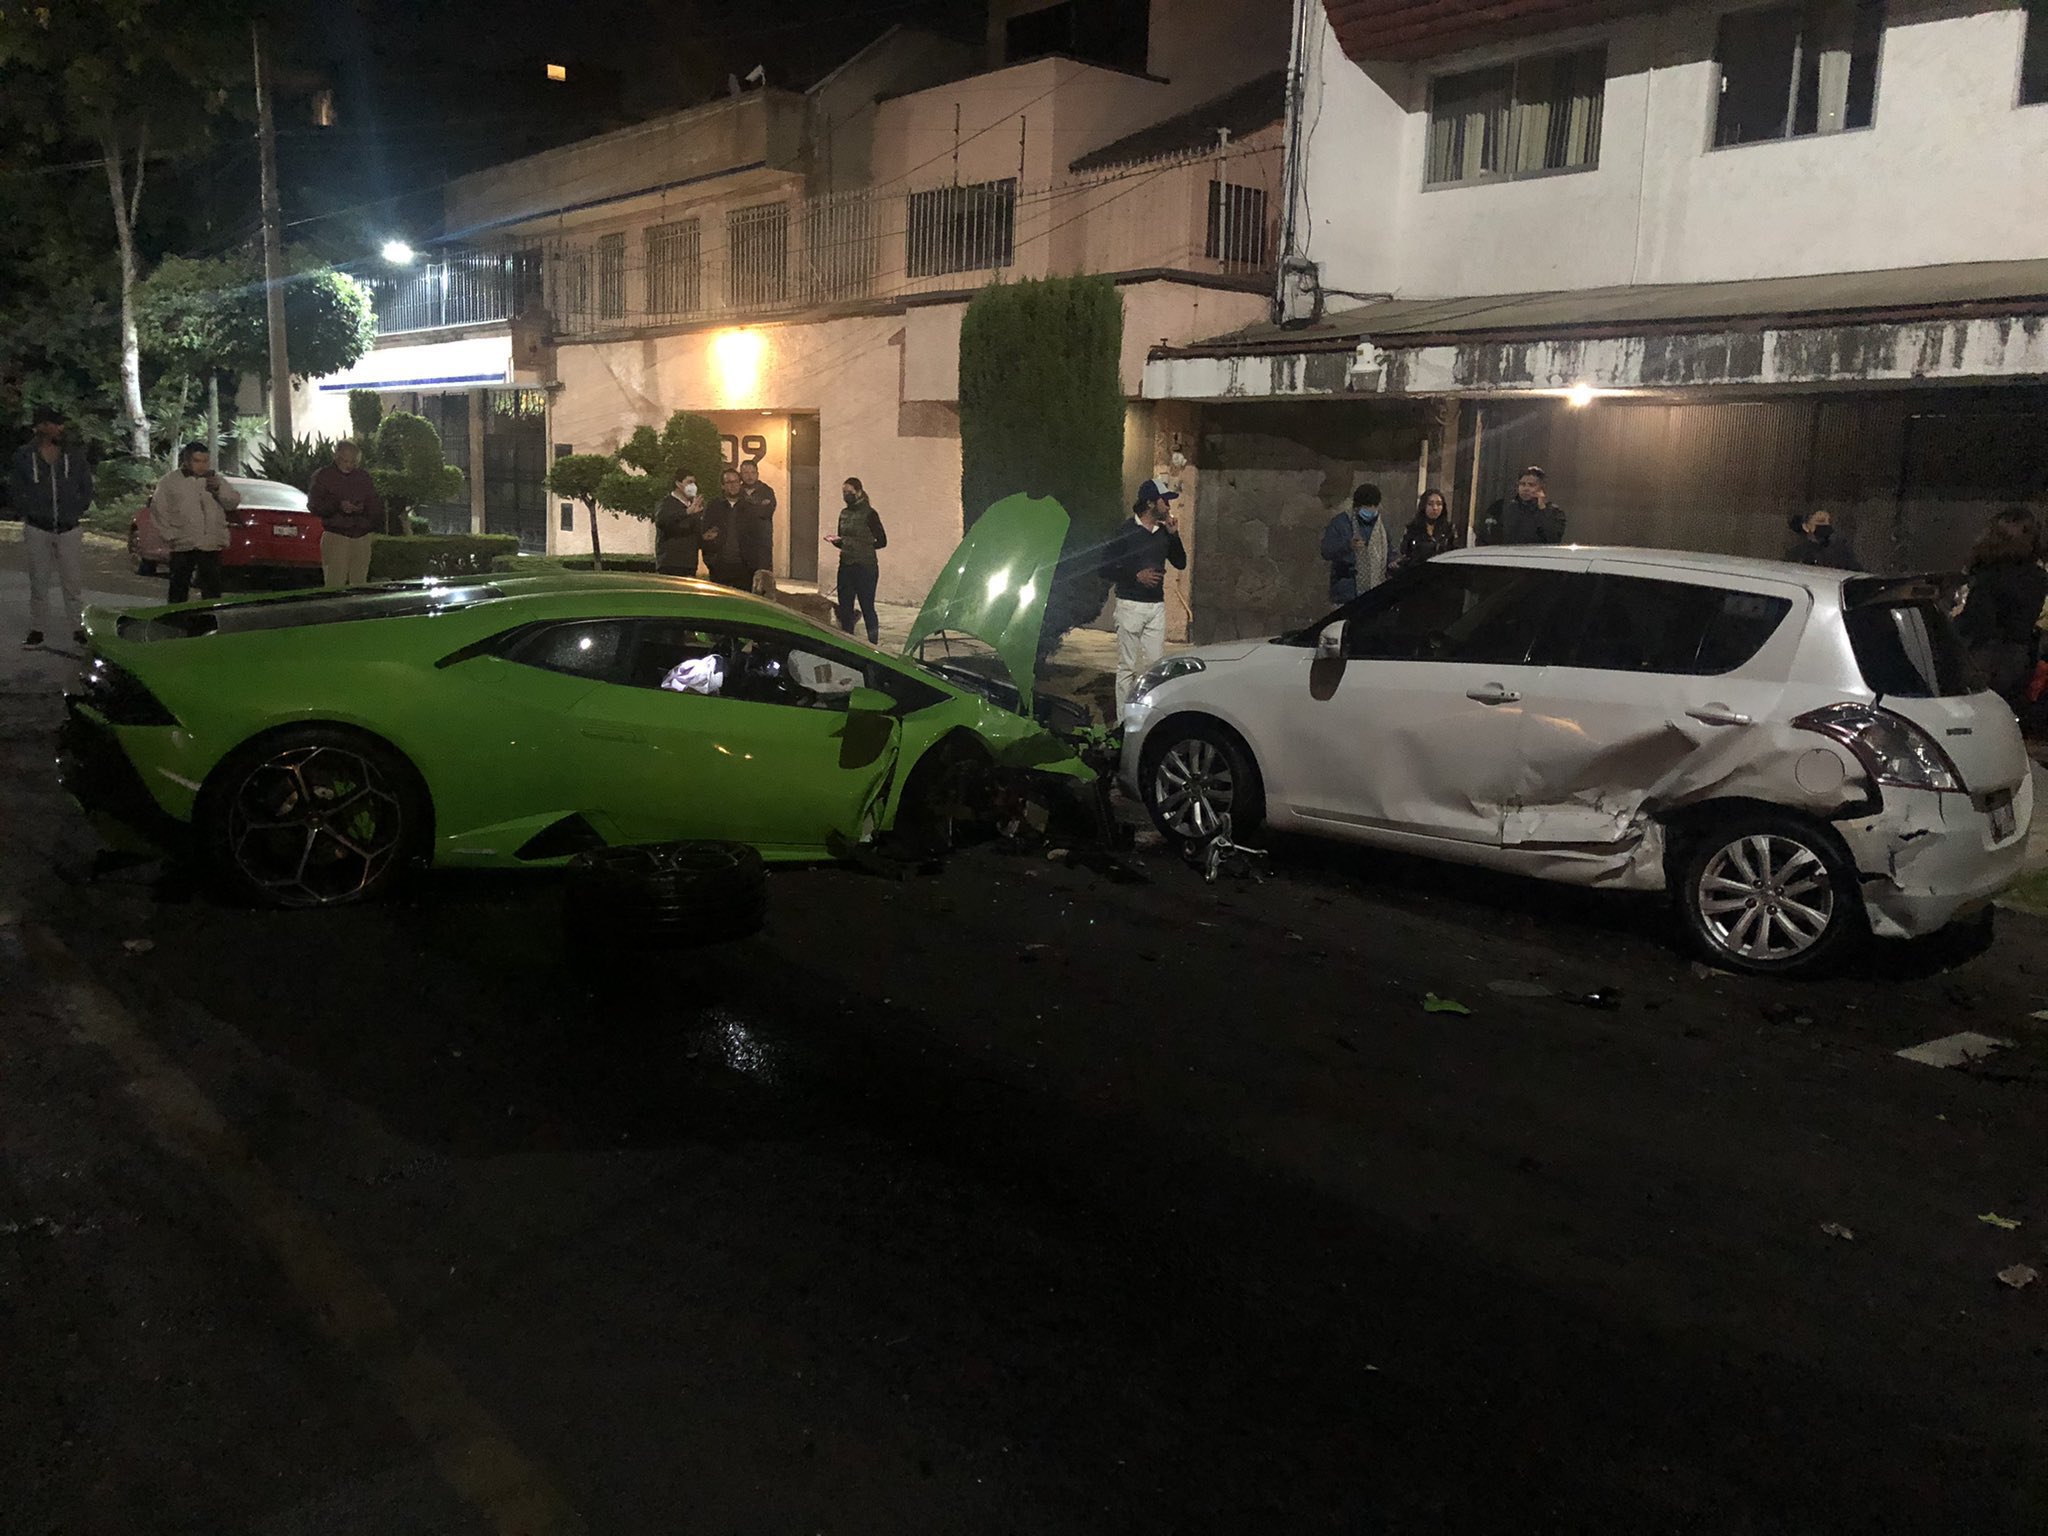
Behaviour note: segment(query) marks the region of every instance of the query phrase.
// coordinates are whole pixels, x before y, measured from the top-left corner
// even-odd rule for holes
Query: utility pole
[[[278,187],[272,81],[269,76],[259,24],[252,24],[261,173],[261,202],[270,386],[270,425],[273,444],[287,444],[293,437],[291,386],[288,355],[280,201]]]

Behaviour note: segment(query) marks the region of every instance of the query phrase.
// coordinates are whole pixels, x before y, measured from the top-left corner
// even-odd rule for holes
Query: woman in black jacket
[[[2025,694],[2032,675],[2037,651],[2037,628],[2048,600],[2048,574],[2039,563],[2043,552],[2040,526],[2034,514],[2023,506],[2010,506],[1995,515],[1971,555],[1967,598],[1955,622],[1987,686],[2000,694],[2020,714],[2028,705]]]
[[[1456,546],[1457,537],[1448,514],[1447,500],[1442,492],[1432,488],[1422,493],[1415,513],[1403,535],[1395,564],[1406,570]]]

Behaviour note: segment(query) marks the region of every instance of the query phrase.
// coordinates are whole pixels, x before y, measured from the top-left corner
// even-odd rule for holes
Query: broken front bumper
[[[1863,899],[1871,930],[1881,938],[1909,938],[1928,935],[1994,900],[2023,873],[2035,797],[2030,776],[2010,794],[2011,826],[2006,828],[1994,798],[1886,787],[1883,811],[1876,816],[1835,822],[1861,876]]]

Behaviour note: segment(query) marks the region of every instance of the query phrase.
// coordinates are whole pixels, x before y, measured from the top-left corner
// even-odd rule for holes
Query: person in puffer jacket
[[[229,514],[240,505],[240,493],[213,470],[205,443],[189,442],[180,453],[178,467],[160,481],[152,498],[151,513],[154,527],[171,551],[169,602],[187,602],[196,574],[202,597],[215,600],[221,593],[221,553],[229,544]]]
[[[79,622],[82,604],[82,534],[79,526],[95,495],[92,472],[83,452],[64,446],[65,418],[55,410],[38,411],[32,439],[15,454],[10,472],[10,501],[23,521],[30,582],[31,626],[23,646],[28,650],[41,647],[50,624],[49,599],[53,578],[61,590],[64,606],[59,629],[71,629],[78,644],[86,638]]]

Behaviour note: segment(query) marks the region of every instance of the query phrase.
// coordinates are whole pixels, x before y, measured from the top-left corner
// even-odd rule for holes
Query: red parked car
[[[227,482],[241,493],[241,505],[229,515],[231,541],[221,557],[224,569],[269,579],[319,577],[321,570],[320,546],[323,526],[319,518],[307,511],[307,493],[286,484],[268,480],[226,476]],[[128,546],[140,575],[166,574],[170,549],[153,529],[150,506],[146,503],[131,522]]]

